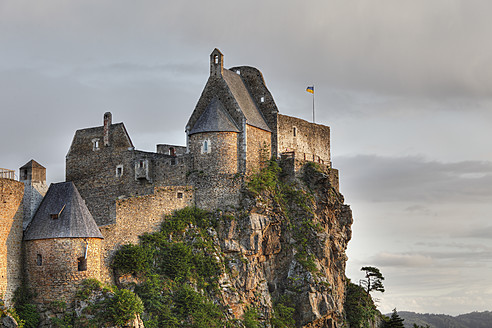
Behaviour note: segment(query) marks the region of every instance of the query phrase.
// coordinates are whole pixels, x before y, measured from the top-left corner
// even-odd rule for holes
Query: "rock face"
[[[329,177],[329,169],[310,163],[299,172],[284,177],[274,166],[264,169],[258,178],[260,183],[253,178],[245,193],[242,210],[238,212],[219,229],[216,239],[220,246],[228,269],[220,281],[224,303],[230,308],[229,312],[236,318],[241,318],[248,307],[254,307],[260,314],[260,318],[267,319],[277,315],[275,309],[279,304],[295,309],[294,316],[297,327],[341,327],[345,287],[345,266],[347,258],[345,252],[351,233],[352,215],[349,206],[344,205],[344,197],[331,185]]]

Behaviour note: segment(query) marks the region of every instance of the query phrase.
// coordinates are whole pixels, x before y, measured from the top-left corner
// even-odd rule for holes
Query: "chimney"
[[[106,112],[104,115],[104,123],[103,138],[104,146],[109,146],[109,129],[112,123],[112,116],[111,112]]]

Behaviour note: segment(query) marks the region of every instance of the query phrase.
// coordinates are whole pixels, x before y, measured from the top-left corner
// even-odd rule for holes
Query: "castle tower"
[[[24,184],[12,179],[0,178],[0,292],[7,306],[10,306],[13,293],[20,285],[21,281],[21,246],[22,240],[23,202]]]
[[[24,216],[23,229],[25,229],[33,217],[37,209],[48,189],[46,182],[46,169],[35,160],[31,160],[19,169],[19,180],[24,183]]]
[[[35,301],[42,303],[48,303],[56,300],[65,301],[71,301],[81,281],[88,278],[100,279],[102,235],[73,182],[64,182],[51,185],[39,208],[24,234],[25,250],[25,265],[28,283],[36,295]]]

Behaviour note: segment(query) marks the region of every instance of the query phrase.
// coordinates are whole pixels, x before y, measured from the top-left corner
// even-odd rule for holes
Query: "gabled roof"
[[[236,73],[226,69],[223,72],[223,76],[224,80],[229,88],[240,108],[246,119],[246,123],[261,129],[271,132],[263,116],[260,111],[257,107],[245,85],[240,76]]]
[[[23,166],[19,169],[34,168],[39,168],[46,169],[42,165],[35,161],[35,160],[32,159]]]
[[[208,105],[205,110],[196,122],[189,134],[192,134],[204,132],[241,132],[237,126],[231,116],[228,114],[223,105],[215,96]]]
[[[101,233],[81,196],[72,182],[61,182],[63,183],[51,184],[33,219],[27,228],[24,235],[24,240],[30,240],[60,238],[103,238]],[[52,217],[59,216],[56,218]]]

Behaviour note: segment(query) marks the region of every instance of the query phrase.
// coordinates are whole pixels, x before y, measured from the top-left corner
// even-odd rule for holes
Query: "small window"
[[[177,194],[177,198],[180,199],[184,198],[183,197],[183,193],[182,192],[178,192]]]
[[[207,139],[208,140],[204,140],[202,144],[202,153],[210,153],[210,141]]]
[[[37,261],[36,259],[37,266],[42,266],[42,256],[41,254],[37,254]]]
[[[118,178],[122,177],[123,171],[123,165],[118,165],[116,168],[116,177]]]
[[[93,151],[99,150],[100,148],[99,139],[92,139],[93,147]]]
[[[236,72],[239,76],[240,74],[240,70],[236,70]]]
[[[170,147],[169,150],[169,155],[174,156],[176,156],[176,152],[174,147]]]
[[[262,104],[265,100],[265,98],[263,95],[260,99],[260,101]]]
[[[79,257],[78,260],[78,271],[87,271],[87,258],[83,257]]]
[[[296,137],[297,135],[297,128],[295,127],[293,127],[293,136]]]
[[[145,161],[141,160],[139,162],[139,167],[142,168],[144,167],[144,162]]]
[[[219,59],[218,55],[215,55],[214,58],[214,63],[217,64],[219,63]]]
[[[57,213],[50,214],[51,218],[54,219],[58,219],[59,218],[59,214],[58,213]]]

